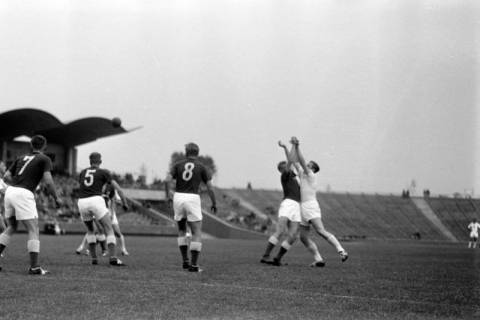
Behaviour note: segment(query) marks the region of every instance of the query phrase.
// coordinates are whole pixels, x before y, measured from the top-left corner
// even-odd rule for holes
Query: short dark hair
[[[92,152],[89,156],[90,164],[96,164],[101,163],[101,154],[97,152]]]
[[[46,146],[47,141],[45,137],[41,135],[36,135],[32,137],[30,143],[33,149],[36,150],[40,150]]]
[[[320,168],[318,164],[314,161],[310,161],[312,165],[312,169],[314,173],[318,173],[316,172],[320,171]]]
[[[280,170],[281,166],[285,165],[288,163],[285,161],[280,161],[277,166],[277,169]]]
[[[186,156],[198,156],[199,154],[199,147],[197,144],[193,143],[189,143],[185,145],[185,152]]]

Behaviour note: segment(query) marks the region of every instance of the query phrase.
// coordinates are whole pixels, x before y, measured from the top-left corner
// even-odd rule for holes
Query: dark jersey
[[[44,172],[49,172],[52,168],[52,163],[49,157],[41,153],[35,152],[20,157],[16,159],[9,169],[8,169],[12,175],[12,186],[24,188],[34,192],[43,177]]]
[[[171,169],[170,173],[172,177],[176,180],[176,192],[185,193],[189,193],[198,194],[199,186],[201,182],[206,183],[211,180],[211,176],[208,170],[198,159],[194,158],[186,158],[175,163]]]
[[[94,196],[102,196],[103,190],[104,185],[111,182],[111,176],[109,171],[101,168],[90,167],[81,171],[79,178],[79,182],[80,186],[78,194],[78,198],[84,198]]]
[[[290,199],[295,201],[300,202],[301,198],[300,193],[300,187],[296,178],[296,174],[292,171],[291,170],[287,170],[281,174],[281,181],[284,194],[284,199]]]

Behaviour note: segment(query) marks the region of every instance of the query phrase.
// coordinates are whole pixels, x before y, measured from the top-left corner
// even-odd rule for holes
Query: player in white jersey
[[[478,223],[476,218],[474,218],[472,222],[468,225],[468,229],[470,230],[470,240],[468,246],[468,248],[476,248],[480,226],[480,223]]]
[[[317,163],[313,161],[311,161],[307,164],[299,147],[299,142],[296,137],[292,137],[291,142],[294,146],[294,150],[299,163],[295,163],[300,179],[301,203],[301,212],[302,220],[300,224],[300,237],[302,242],[307,240],[310,229],[310,225],[312,225],[316,232],[333,246],[334,246],[341,258],[342,262],[346,261],[348,258],[348,254],[341,245],[335,236],[326,230],[323,224],[320,207],[316,197],[317,187],[317,174],[320,169]]]
[[[3,204],[5,192],[8,185],[4,182],[2,178],[6,170],[6,167],[3,161],[0,161],[0,232],[3,232],[6,228],[6,226],[3,215]]]

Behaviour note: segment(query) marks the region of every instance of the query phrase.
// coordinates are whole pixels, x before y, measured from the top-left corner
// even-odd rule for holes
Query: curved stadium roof
[[[95,117],[84,118],[65,124],[49,113],[41,110],[29,108],[8,111],[0,114],[0,140],[8,141],[22,135],[31,136],[38,134],[44,135],[49,142],[55,143],[71,147],[94,141],[100,138],[128,132],[121,126],[117,128],[113,127],[110,119]]]

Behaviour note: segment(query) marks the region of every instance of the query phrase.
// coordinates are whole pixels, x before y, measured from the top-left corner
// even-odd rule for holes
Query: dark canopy
[[[10,111],[0,114],[0,140],[11,140],[21,135],[32,136],[36,134],[41,134],[45,136],[49,142],[60,144],[66,146],[75,146],[87,143],[96,140],[100,138],[128,132],[122,127],[114,128],[110,119],[95,117],[85,118],[73,121],[67,124],[64,124],[51,114],[41,110],[36,109],[25,108]]]

